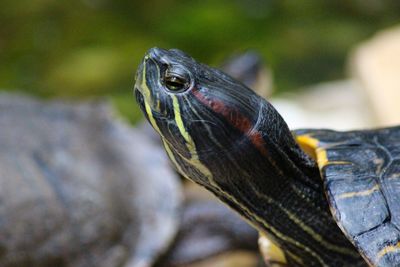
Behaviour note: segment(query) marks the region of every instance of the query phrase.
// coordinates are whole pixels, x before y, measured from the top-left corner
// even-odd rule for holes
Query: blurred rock
[[[241,251],[253,252],[254,257],[259,256],[257,241],[258,239],[258,232],[233,211],[229,209],[223,204],[213,197],[209,199],[189,199],[184,208],[181,226],[178,233],[177,238],[161,264],[157,267],[180,267],[214,257],[228,252]]]
[[[265,236],[261,234],[258,241],[260,251],[262,255],[267,267],[288,267],[286,263],[286,259],[284,254],[282,250],[269,239]]]
[[[263,59],[261,55],[254,51],[249,50],[243,53],[237,54],[230,57],[221,65],[221,69],[228,74],[234,78],[240,81],[248,87],[254,90],[261,96],[265,98],[269,97],[272,93],[273,89],[273,78],[272,73],[266,63]]]
[[[367,100],[358,82],[353,80],[344,80],[340,81],[328,82],[315,85],[300,91],[295,95],[285,95],[278,98],[269,99],[270,101],[279,112],[288,124],[290,129],[307,128],[327,128],[339,130],[343,130],[367,128],[375,125]]]
[[[206,259],[202,261],[186,265],[184,267],[259,267],[266,266],[262,263],[261,263],[259,258],[252,253],[239,251],[235,252],[231,252],[216,256],[212,258]]]
[[[0,93],[0,266],[37,267],[49,266],[68,267],[149,267],[167,248],[175,235],[178,225],[181,189],[176,175],[170,168],[164,152],[146,136],[113,117],[110,106],[102,102],[69,103],[58,101],[45,102],[23,96]]]
[[[377,34],[370,40],[360,45],[353,53],[351,57],[351,71],[354,77],[359,80],[366,93],[378,120],[378,124],[383,126],[400,124],[400,107],[399,103],[400,97],[400,27],[396,27],[388,30],[383,31]]]

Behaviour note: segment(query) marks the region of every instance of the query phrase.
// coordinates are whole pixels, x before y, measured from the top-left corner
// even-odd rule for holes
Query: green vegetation
[[[131,94],[135,69],[146,50],[151,47],[180,48],[202,61],[214,65],[230,54],[249,48],[258,50],[274,70],[276,86],[278,91],[292,90],[304,85],[343,77],[346,55],[354,45],[370,36],[378,30],[395,24],[400,19],[400,2],[395,0],[381,1],[377,0],[325,1],[312,0],[298,1],[248,0],[194,1],[153,0],[145,1],[78,0],[64,1],[38,0],[17,0],[4,2],[0,10],[0,89],[17,90],[47,97],[68,97],[111,96],[121,112],[132,120],[136,120],[139,116],[134,106]]]

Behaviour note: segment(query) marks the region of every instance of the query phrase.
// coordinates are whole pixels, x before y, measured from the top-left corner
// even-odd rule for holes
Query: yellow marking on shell
[[[400,249],[400,242],[397,243],[397,244],[384,247],[383,249],[378,252],[377,257],[377,262],[383,257],[389,253],[399,251]]]
[[[283,264],[287,264],[287,261],[284,252],[269,238],[264,234],[262,233],[261,232],[258,241],[259,247],[265,261],[266,262],[273,262]]]
[[[344,165],[351,164],[351,162],[343,161],[329,161],[327,153],[326,147],[322,147],[318,139],[315,138],[307,134],[303,135],[296,136],[296,139],[301,148],[311,157],[315,160],[316,160],[319,168],[321,171],[325,166],[330,165],[337,165],[339,164]]]
[[[318,139],[314,138],[309,135],[299,135],[295,137],[297,138],[296,139],[301,148],[311,157],[315,160],[317,159],[316,150],[318,147],[319,142]]]
[[[350,198],[358,196],[367,196],[379,190],[379,186],[378,184],[367,190],[361,191],[349,192],[341,194],[337,197],[337,199],[341,199]]]
[[[327,155],[327,151],[325,149],[321,148],[317,148],[316,150],[316,154],[318,166],[321,170],[329,163]]]
[[[328,165],[328,159],[326,150],[324,148],[320,147],[320,143],[319,140],[307,134],[303,135],[300,135],[296,136],[296,139],[301,148],[310,156],[315,160],[317,161],[320,171],[324,166]]]

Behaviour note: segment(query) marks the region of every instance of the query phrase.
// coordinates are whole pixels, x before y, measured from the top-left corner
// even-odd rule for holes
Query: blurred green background
[[[273,69],[276,93],[293,90],[305,85],[344,77],[346,57],[352,47],[382,29],[400,22],[400,0],[347,0],[331,1],[311,0],[299,1],[247,0],[197,1],[151,0],[147,1],[77,0],[64,1],[50,0],[17,0],[13,1],[2,1],[0,12],[0,88],[4,90],[16,90],[46,97],[65,97],[82,98],[94,96],[110,97],[123,115],[133,122],[140,117],[132,96],[134,71],[145,51],[150,47],[179,48],[205,63],[216,65],[229,55],[248,49],[257,49]]]

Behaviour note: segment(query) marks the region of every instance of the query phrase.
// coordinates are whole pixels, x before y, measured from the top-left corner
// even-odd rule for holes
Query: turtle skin
[[[375,266],[400,266],[400,126],[374,130],[340,132],[329,130],[299,130],[294,132],[301,146],[307,145],[315,152],[314,156],[318,162],[328,201],[333,215],[338,224],[347,237],[356,247],[369,264]]]
[[[277,244],[284,252],[287,262],[290,266],[315,267],[364,266],[368,264],[361,258],[362,254],[369,264],[379,266],[399,266],[396,256],[397,243],[384,235],[367,236],[388,222],[392,208],[383,197],[375,201],[371,196],[386,186],[379,178],[390,172],[391,164],[387,163],[395,160],[398,148],[387,148],[397,142],[398,129],[340,133],[326,130],[306,130],[291,132],[284,120],[270,103],[239,82],[220,71],[197,62],[180,50],[152,48],[144,57],[137,72],[134,90],[136,99],[146,118],[161,137],[172,163],[182,175],[203,186],[236,211],[257,229]],[[356,197],[367,197],[364,206],[371,209],[371,213],[358,214]],[[387,205],[388,211],[378,220],[371,219],[384,208],[377,204]],[[363,191],[354,184],[367,184],[376,180],[376,185]],[[357,230],[356,225],[369,224],[370,218],[373,223],[363,231]],[[305,154],[296,143],[294,139],[314,157],[315,161]],[[347,198],[346,202],[341,206],[336,203]],[[382,147],[390,151],[384,155]],[[380,237],[383,241],[378,245]]]

